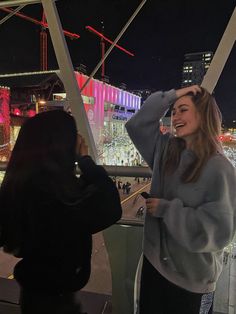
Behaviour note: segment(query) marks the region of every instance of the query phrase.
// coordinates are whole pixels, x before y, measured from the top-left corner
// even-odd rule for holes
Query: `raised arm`
[[[173,89],[167,92],[156,92],[149,96],[141,108],[126,124],[126,128],[129,135],[131,139],[147,163],[152,169],[153,163],[153,155],[157,145],[163,145],[162,141],[165,141],[165,139],[160,132],[160,125],[159,121],[165,114],[168,110],[170,106],[176,99],[176,93]]]
[[[121,218],[122,210],[120,200],[119,193],[115,185],[102,166],[96,165],[90,156],[83,156],[78,159],[78,163],[81,170],[82,174],[79,180],[80,186],[83,192],[81,199],[77,204],[73,205],[74,209],[74,216],[79,223],[79,227],[89,233],[96,233],[108,227]]]

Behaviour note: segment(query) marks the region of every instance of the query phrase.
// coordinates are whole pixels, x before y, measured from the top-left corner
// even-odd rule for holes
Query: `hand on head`
[[[193,93],[195,95],[199,92],[200,94],[201,90],[201,89],[199,85],[194,85],[186,87],[176,90],[176,94],[177,98],[179,98],[189,93]]]
[[[78,133],[77,137],[77,141],[76,152],[78,155],[83,156],[88,155],[88,146],[85,141],[84,137]]]

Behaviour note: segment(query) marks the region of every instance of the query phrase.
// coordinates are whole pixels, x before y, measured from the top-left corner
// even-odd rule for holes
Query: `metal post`
[[[236,37],[236,8],[235,8],[233,13],[227,26],[220,42],[212,60],[209,68],[203,80],[201,85],[207,89],[210,93],[212,93],[215,87],[222,72],[229,55],[234,44]]]
[[[50,33],[54,48],[60,70],[60,74],[65,88],[72,112],[77,124],[78,131],[84,136],[89,147],[90,154],[95,161],[98,162],[98,159],[96,147],[88,120],[84,107],[83,101],[79,90],[73,67],[68,49],[62,29],[59,16],[55,5],[54,0],[42,0],[44,10],[48,24]]]
[[[22,5],[33,4],[37,3],[41,3],[41,0],[7,0],[5,1],[0,1],[0,7],[10,7]]]
[[[27,5],[22,5],[20,6],[14,10],[14,11],[10,13],[2,19],[0,21],[0,25],[7,21],[9,19],[23,8]]]

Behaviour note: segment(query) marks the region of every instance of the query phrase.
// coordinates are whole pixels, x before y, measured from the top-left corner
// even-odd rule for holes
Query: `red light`
[[[220,141],[225,142],[231,142],[233,139],[234,138],[230,135],[225,133],[224,135],[220,135],[219,137]]]
[[[19,108],[15,108],[13,111],[14,114],[18,116],[22,115],[21,114],[21,112]]]
[[[32,117],[36,115],[36,111],[32,109],[31,109],[29,110],[28,111],[28,117]]]
[[[0,123],[3,124],[4,122],[4,118],[2,114],[0,114]]]

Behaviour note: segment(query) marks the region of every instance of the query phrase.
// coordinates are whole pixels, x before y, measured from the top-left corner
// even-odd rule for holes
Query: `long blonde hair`
[[[186,183],[191,182],[195,182],[199,177],[203,167],[212,155],[218,152],[223,154],[223,149],[219,138],[221,131],[222,116],[218,106],[214,98],[205,88],[201,87],[201,91],[195,95],[191,93],[187,94],[193,102],[200,116],[200,126],[192,143],[192,147],[191,148],[195,155],[195,159],[185,170],[182,176],[182,181]],[[176,137],[172,137],[169,143],[168,152],[165,165],[165,171],[172,174],[179,164],[181,153],[186,146],[184,140]]]

